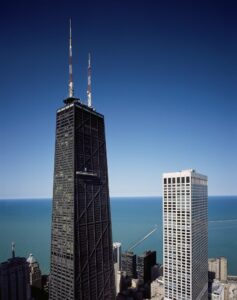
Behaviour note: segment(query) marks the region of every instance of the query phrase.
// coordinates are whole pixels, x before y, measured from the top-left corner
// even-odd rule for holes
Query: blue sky
[[[237,116],[237,4],[233,1],[144,1],[52,1],[40,0],[38,1],[3,1],[0,13],[0,31],[1,35],[0,52],[0,88],[1,94],[0,125],[0,198],[48,197],[52,195],[55,131],[55,113],[57,108],[63,105],[62,100],[67,96],[68,74],[68,18],[72,17],[73,35],[73,65],[75,92],[84,102],[86,98],[86,80],[87,52],[92,51],[92,90],[93,104],[97,110],[105,115],[110,189],[111,196],[127,196],[162,195],[161,177],[163,172],[176,171],[188,168],[193,168],[209,177],[209,195],[237,195]]]

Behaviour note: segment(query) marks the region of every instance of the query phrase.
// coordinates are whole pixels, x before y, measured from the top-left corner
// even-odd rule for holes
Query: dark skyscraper
[[[115,298],[114,274],[112,244],[112,235],[109,196],[104,117],[91,107],[91,87],[88,94],[89,106],[83,104],[73,96],[73,90],[71,56],[71,34],[70,36],[70,64],[69,97],[64,101],[65,106],[57,111],[55,157],[53,203],[52,222],[51,257],[50,288],[50,300],[70,299],[91,300],[101,299],[108,300]],[[91,75],[89,60],[89,78]]]
[[[122,270],[126,272],[126,275],[132,278],[136,278],[136,256],[133,252],[127,251],[123,253],[122,254]]]
[[[30,285],[30,272],[28,264],[25,257],[15,257],[15,252],[14,245],[13,243],[12,257],[6,261],[0,264],[0,300],[31,300]]]
[[[152,268],[156,263],[156,251],[146,251],[145,253],[137,257],[137,278],[141,280],[145,283],[150,282],[151,280]]]

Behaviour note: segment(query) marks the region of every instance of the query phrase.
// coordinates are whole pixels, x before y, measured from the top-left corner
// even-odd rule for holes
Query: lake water
[[[32,252],[39,262],[43,273],[49,273],[50,240],[51,220],[51,199],[31,199],[22,200],[0,200],[0,262],[11,256],[11,243],[13,240],[16,244],[16,254],[19,256],[27,256]],[[133,250],[137,255],[148,249],[157,250],[157,261],[162,263],[162,201],[161,197],[155,197],[127,198],[111,198],[111,208],[113,231],[113,241],[121,241],[123,250],[126,250],[138,241],[157,225],[158,229],[142,243]],[[215,197],[209,197],[209,230],[208,243],[209,257],[224,256],[228,257],[228,273],[237,276],[237,196],[230,197],[225,196]]]

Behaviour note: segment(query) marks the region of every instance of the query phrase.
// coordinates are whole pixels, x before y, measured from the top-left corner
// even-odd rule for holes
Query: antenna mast
[[[69,37],[69,98],[73,98],[74,94],[73,82],[72,65],[72,36],[71,23],[71,19],[69,19],[70,34]]]
[[[87,93],[88,107],[92,107],[92,102],[91,87],[91,56],[89,52],[88,57],[88,78]]]

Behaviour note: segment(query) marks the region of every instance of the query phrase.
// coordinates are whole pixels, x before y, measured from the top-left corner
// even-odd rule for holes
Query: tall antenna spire
[[[15,258],[15,244],[16,243],[12,242],[12,258]]]
[[[88,57],[88,78],[87,93],[88,107],[91,107],[92,106],[92,102],[91,87],[91,56],[89,52]]]
[[[74,95],[73,81],[72,66],[72,38],[71,21],[71,17],[69,20],[70,31],[69,42],[69,98],[72,98]]]

